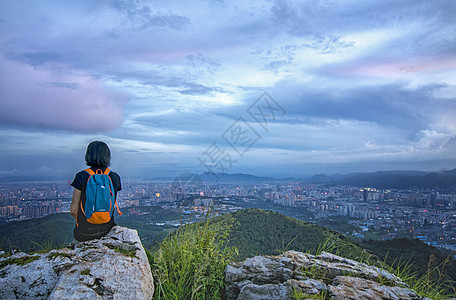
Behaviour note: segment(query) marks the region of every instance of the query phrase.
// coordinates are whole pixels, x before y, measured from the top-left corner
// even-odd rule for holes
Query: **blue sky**
[[[456,1],[450,1],[172,1],[6,1],[0,3],[0,176],[33,176],[38,179],[51,174],[63,179],[69,179],[84,166],[83,156],[88,142],[103,139],[112,149],[112,167],[124,177],[141,178],[176,175],[186,172],[223,171],[227,173],[248,173],[278,177],[400,169],[431,171],[456,168]],[[263,120],[252,112],[263,108]]]

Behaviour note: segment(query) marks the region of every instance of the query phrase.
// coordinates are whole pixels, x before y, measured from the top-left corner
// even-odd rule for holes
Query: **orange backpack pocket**
[[[103,224],[108,222],[112,219],[111,218],[110,212],[94,212],[91,217],[87,219],[87,221],[93,224]]]

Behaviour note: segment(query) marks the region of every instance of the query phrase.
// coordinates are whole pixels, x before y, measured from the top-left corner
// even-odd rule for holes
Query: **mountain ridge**
[[[353,173],[343,174],[337,173],[332,175],[328,175],[323,173],[304,178],[289,177],[281,178],[277,178],[266,176],[259,176],[243,173],[237,173],[233,174],[227,173],[215,173],[205,172],[201,174],[191,173],[183,174],[173,178],[169,177],[156,177],[150,180],[175,182],[181,178],[186,178],[185,183],[195,182],[208,183],[245,183],[249,184],[256,183],[277,183],[294,181],[295,182],[301,182],[305,184],[319,184],[342,185],[365,186],[380,188],[400,189],[413,187],[436,188],[447,188],[456,187],[456,167],[455,169],[444,171],[437,171],[429,172],[413,170],[401,170],[379,171],[364,173]]]
[[[293,181],[308,184],[350,185],[380,188],[401,189],[416,187],[431,188],[456,188],[456,169],[441,171],[429,171],[431,172],[412,170],[397,170],[366,172],[358,172],[343,174],[337,173],[328,175],[323,173],[318,174],[308,177],[293,177],[291,176],[279,178],[268,176],[261,176],[245,173],[218,173],[204,172],[200,174],[194,173],[185,173],[174,177],[168,176],[164,176],[152,177],[144,179],[138,179],[139,182],[144,181],[178,183],[216,183],[236,184],[243,183],[251,184],[260,183],[281,183]],[[59,179],[54,181],[49,178],[38,180],[32,177],[28,177],[0,176],[0,183],[39,182],[64,182],[65,180]],[[180,181],[181,177],[189,178],[189,180]]]

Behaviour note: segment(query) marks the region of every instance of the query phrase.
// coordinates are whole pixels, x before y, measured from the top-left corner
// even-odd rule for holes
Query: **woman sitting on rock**
[[[79,241],[85,241],[100,238],[106,235],[116,224],[114,220],[114,212],[116,206],[120,215],[116,200],[117,192],[121,190],[121,180],[119,175],[108,168],[110,164],[111,156],[110,150],[106,143],[99,141],[89,143],[85,156],[86,163],[90,168],[84,170],[77,173],[71,185],[74,189],[70,209],[70,214],[76,221],[76,225],[74,229],[74,237]]]

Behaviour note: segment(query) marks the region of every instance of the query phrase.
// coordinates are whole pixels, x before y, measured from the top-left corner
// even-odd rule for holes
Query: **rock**
[[[76,243],[72,243],[69,247],[44,253],[28,255],[21,253],[0,259],[0,299],[151,299],[154,291],[153,279],[146,254],[136,230],[115,226],[108,235],[98,240]]]
[[[267,284],[259,285],[251,283],[243,286],[238,296],[238,299],[250,300],[265,299],[271,300],[274,299],[290,299],[292,291],[289,287],[283,284]]]
[[[332,299],[423,299],[412,290],[398,277],[383,269],[324,252],[317,256],[293,251],[289,251],[279,256],[258,256],[246,259],[243,263],[232,263],[226,267],[226,299],[249,299],[253,300],[272,299],[294,299],[298,294],[300,299],[317,297],[321,295],[326,295]]]
[[[330,294],[334,295],[334,299],[385,299],[421,299],[412,290],[403,287],[382,285],[373,281],[355,277],[339,276],[334,279],[334,285],[329,286]]]

